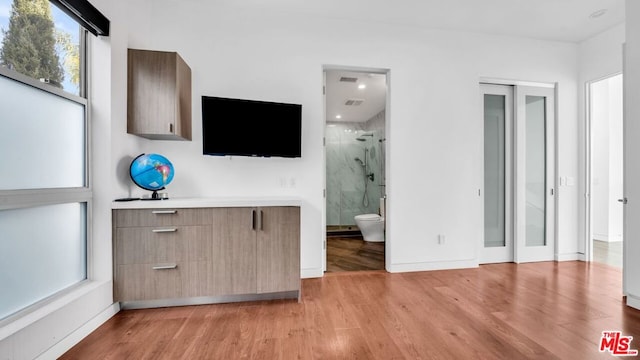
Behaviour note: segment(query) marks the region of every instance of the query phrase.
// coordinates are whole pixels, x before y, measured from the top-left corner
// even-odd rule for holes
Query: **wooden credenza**
[[[164,306],[299,297],[300,293],[300,208],[296,206],[266,206],[262,207],[226,207],[113,209],[114,300],[129,308]]]

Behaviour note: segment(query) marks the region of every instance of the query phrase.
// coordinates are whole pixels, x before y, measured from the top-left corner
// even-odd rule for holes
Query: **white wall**
[[[586,95],[587,83],[622,72],[622,45],[625,40],[625,25],[621,24],[580,43],[578,49],[578,66],[579,72],[578,79],[578,137],[579,165],[578,188],[577,211],[576,211],[578,227],[578,239],[579,252],[583,261],[586,251],[586,245],[589,240],[586,227],[586,201],[583,195],[587,192],[586,155],[587,144],[585,140],[587,108]]]
[[[25,359],[61,340],[48,355],[64,351],[87,327],[72,334],[73,329],[88,321],[105,318],[111,301],[111,256],[110,199],[140,193],[128,180],[127,167],[131,158],[144,151],[165,154],[175,164],[176,176],[168,190],[171,196],[252,196],[291,195],[303,198],[301,263],[304,276],[322,276],[322,243],[324,231],[323,164],[322,66],[327,64],[390,69],[390,102],[387,141],[387,224],[389,271],[407,271],[477,266],[478,246],[483,232],[482,207],[477,191],[482,183],[482,106],[478,82],[483,77],[558,83],[558,176],[578,177],[577,67],[578,46],[572,44],[466,33],[431,30],[385,24],[275,13],[266,8],[246,8],[231,3],[160,0],[115,1],[95,0],[91,2],[112,20],[112,37],[100,40],[94,61],[101,65],[92,81],[100,97],[94,108],[94,241],[92,252],[95,279],[104,281],[103,286],[65,306],[64,320],[74,324],[63,328],[54,316],[45,317],[40,327],[28,331],[14,341],[0,343],[0,354],[15,354],[18,348]],[[200,95],[213,95],[299,103],[303,104],[303,159],[218,158],[201,156]],[[151,141],[126,134],[126,47],[178,51],[193,70],[193,142]],[[569,259],[577,257],[577,216],[578,192],[576,186],[558,189],[558,259]],[[295,179],[296,188],[280,188],[280,177]],[[438,245],[437,234],[446,234],[446,244]]]
[[[161,1],[136,1],[136,8],[129,10],[128,47],[178,51],[193,69],[193,142],[177,142],[140,140],[125,134],[126,107],[114,98],[112,154],[118,176],[118,196],[127,195],[131,187],[121,165],[140,152],[159,152],[171,159],[176,168],[176,177],[168,190],[172,196],[296,195],[304,200],[302,219],[302,266],[304,276],[320,276],[322,272],[322,242],[324,230],[323,167],[322,66],[327,64],[390,69],[390,120],[388,138],[388,234],[390,255],[387,270],[398,271],[471,266],[477,265],[477,245],[482,232],[481,203],[476,191],[482,182],[482,117],[478,83],[480,76],[558,83],[559,175],[577,177],[577,104],[576,83],[577,45],[475,34],[424,30],[412,27],[324,18],[300,17],[228,4]],[[213,95],[299,103],[303,104],[303,159],[218,158],[201,156],[200,95]],[[558,253],[560,258],[575,258],[577,251],[577,187],[559,191]],[[122,57],[124,44],[114,45],[114,78],[125,79],[126,71]],[[281,188],[279,178],[295,178],[296,188]],[[125,94],[124,81],[114,84],[114,94]],[[437,234],[447,235],[445,245],[437,245]],[[175,27],[176,19],[189,19]]]

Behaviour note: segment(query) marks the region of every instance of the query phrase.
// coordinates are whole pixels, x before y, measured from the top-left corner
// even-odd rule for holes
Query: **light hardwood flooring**
[[[361,236],[344,237],[336,236],[331,236],[327,238],[327,272],[355,271],[368,270],[385,270],[385,262],[385,242],[367,242],[363,240]]]
[[[593,261],[605,264],[616,267],[622,269],[623,242],[609,242],[594,240],[593,243]]]
[[[406,273],[366,272],[348,272],[328,274],[323,278],[303,280],[302,301],[275,301],[122,311],[65,354],[63,359],[415,359],[611,359],[609,354],[599,352],[601,331],[616,330],[633,337],[631,348],[640,349],[640,311],[626,307],[623,302],[620,270],[596,263],[575,262],[482,265],[474,269]]]

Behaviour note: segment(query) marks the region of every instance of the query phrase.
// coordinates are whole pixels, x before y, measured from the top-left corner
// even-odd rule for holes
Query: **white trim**
[[[301,269],[301,277],[302,279],[311,278],[319,278],[323,277],[324,273],[323,269],[321,268],[310,268],[306,269]]]
[[[0,327],[0,341],[4,340],[18,332],[45,318],[51,314],[65,307],[70,303],[88,294],[107,283],[106,281],[86,281],[78,285],[74,285],[72,290],[67,292],[63,291],[55,294],[52,297],[37,303],[25,309],[26,313],[19,312],[13,319],[12,316],[2,321],[10,321]]]
[[[627,294],[626,303],[627,306],[640,310],[640,298],[632,296]]]
[[[555,257],[555,261],[561,262],[562,261],[577,261],[579,260],[584,261],[584,254],[576,253],[566,253],[564,254],[556,254]]]
[[[537,82],[505,79],[498,78],[484,77],[480,77],[480,84],[499,85],[526,86],[532,87],[551,88],[556,88],[556,83]]]
[[[619,71],[611,74],[606,75],[593,79],[585,81],[584,86],[584,95],[585,99],[584,104],[584,125],[585,129],[584,134],[584,166],[585,170],[583,173],[585,185],[585,193],[583,194],[585,198],[584,207],[585,212],[584,221],[584,226],[585,236],[583,240],[585,244],[585,261],[593,261],[593,241],[595,237],[606,238],[604,241],[609,241],[608,236],[596,235],[593,230],[592,207],[592,171],[591,167],[592,161],[592,113],[591,109],[592,105],[591,86],[598,82],[610,79],[624,73]],[[625,58],[623,55],[623,63]],[[623,93],[626,93],[623,88]],[[623,80],[623,87],[625,83]]]
[[[349,72],[368,73],[379,74],[384,75],[388,75],[391,69],[362,67],[352,66],[335,65],[331,64],[326,64],[322,66],[323,72],[330,71],[345,71]]]
[[[479,265],[477,259],[467,259],[469,260],[446,261],[425,262],[413,263],[401,263],[391,264],[387,266],[387,271],[392,273],[413,272],[423,271],[442,270],[473,268],[477,268]]]
[[[325,191],[323,199],[322,216],[322,228],[323,234],[321,237],[321,256],[322,270],[326,269],[327,258],[326,253],[326,240],[327,208],[327,191],[326,180],[327,176],[326,145],[326,129],[327,125],[326,106],[326,71],[344,71],[362,73],[369,73],[385,75],[386,86],[385,113],[385,137],[386,141],[385,146],[385,193],[381,194],[385,199],[385,268],[389,271],[388,265],[391,261],[390,230],[389,211],[390,205],[389,199],[390,181],[389,165],[390,153],[389,149],[390,133],[390,115],[391,93],[390,80],[391,70],[387,68],[374,68],[350,66],[330,64],[324,64],[322,67],[322,83],[324,91],[322,95],[323,97],[323,138],[325,142],[323,148],[323,190]],[[309,276],[312,277],[321,277],[325,274],[323,270],[320,276]]]
[[[80,327],[43,353],[39,355],[36,359],[40,360],[57,359],[104,323],[120,311],[120,307],[119,303],[114,303]]]

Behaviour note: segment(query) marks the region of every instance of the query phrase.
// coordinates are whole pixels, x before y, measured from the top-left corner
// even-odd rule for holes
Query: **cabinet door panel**
[[[252,219],[252,208],[218,208],[213,210],[212,240],[213,254],[212,258],[213,266],[213,289],[215,295],[249,294],[256,292],[256,237]]]
[[[261,219],[261,229],[257,234],[257,259],[258,293],[263,293],[300,290],[300,212],[299,207],[265,207],[259,208]]]
[[[190,297],[211,296],[214,282],[213,276],[214,272],[212,270],[214,265],[209,261],[193,261],[185,264],[183,271],[187,272],[184,279],[183,288],[185,297]]]

